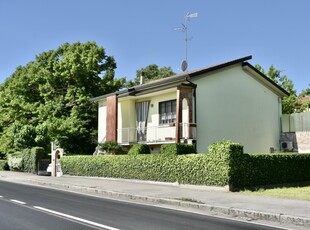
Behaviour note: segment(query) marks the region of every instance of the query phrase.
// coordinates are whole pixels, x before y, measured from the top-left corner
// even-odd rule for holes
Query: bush
[[[21,152],[14,152],[16,153],[11,153],[7,154],[7,159],[9,167],[10,170],[13,171],[22,171],[23,167],[23,156]]]
[[[242,188],[258,186],[275,185],[290,183],[305,182],[310,182],[310,154],[300,154],[246,154],[242,157],[235,157],[231,163],[233,167],[231,171],[231,184],[236,188]]]
[[[107,142],[99,144],[99,149],[105,153],[108,154],[115,155],[119,154],[123,154],[124,152],[122,148],[122,146],[120,146],[117,142],[113,141],[107,141]]]
[[[40,147],[35,147],[31,149],[25,149],[21,152],[12,153],[8,154],[8,165],[10,170],[15,171],[22,171],[26,172],[37,173],[38,167],[38,163],[39,159],[43,159],[48,157],[46,156],[48,156],[45,151],[44,148]]]
[[[213,144],[209,146],[209,154],[196,154],[178,155],[178,144],[164,145],[169,147],[162,147],[161,154],[136,155],[106,156],[66,156],[61,159],[62,170],[64,174],[83,176],[89,176],[108,177],[173,182],[177,182],[185,184],[196,184],[201,185],[224,186],[229,185],[230,189],[233,190],[256,186],[270,185],[310,181],[310,154],[243,154],[243,145],[229,141],[221,141]]]
[[[1,153],[0,151],[0,160],[5,160],[6,158],[6,154],[5,153]]]
[[[0,160],[0,171],[6,170],[10,169],[9,168],[7,161],[8,160]]]
[[[128,155],[133,155],[144,154],[148,154],[152,153],[150,151],[150,147],[146,144],[136,144],[132,146],[128,152]]]
[[[217,182],[211,178],[208,170],[206,170],[211,163],[208,154],[193,154],[183,155],[176,157],[171,157],[159,154],[152,154],[144,155],[142,154],[133,156],[131,155],[109,156],[66,156],[61,158],[62,171],[65,174],[80,176],[86,176],[107,177],[133,179],[172,182],[176,182],[187,184],[222,185],[213,182]]]
[[[179,143],[174,143],[170,144],[165,144],[161,145],[160,152],[162,154],[168,156],[181,155],[186,154],[190,154],[195,152],[195,151],[193,146],[189,144]]]

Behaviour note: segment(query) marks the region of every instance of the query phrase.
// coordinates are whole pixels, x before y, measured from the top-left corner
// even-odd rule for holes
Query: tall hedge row
[[[65,174],[81,176],[88,176],[109,177],[118,178],[148,180],[170,182],[176,182],[188,184],[201,184],[224,185],[212,176],[212,173],[207,168],[211,167],[212,164],[208,155],[202,154],[181,155],[177,157],[169,157],[159,154],[152,154],[150,155],[139,155],[133,156],[129,155],[113,156],[68,156],[61,158],[61,165],[63,173]]]
[[[228,185],[231,190],[241,189],[247,187],[310,181],[310,154],[247,154],[243,153],[243,145],[229,141],[221,141],[213,144],[209,146],[209,154],[191,154],[181,155],[168,153],[140,155],[100,156],[68,156],[61,158],[62,170],[64,174],[86,176],[110,177],[147,180],[170,182],[176,182],[187,184],[223,186]],[[176,145],[171,145],[166,148],[176,149]]]
[[[22,171],[26,172],[37,173],[38,169],[38,163],[39,159],[42,159],[47,158],[47,154],[44,149],[45,148],[39,147],[35,147],[30,149],[25,149],[21,152],[18,152],[7,154],[7,162],[10,170],[15,171]]]
[[[310,182],[310,154],[294,154],[244,154],[243,155],[234,157],[231,161],[232,168],[230,178],[230,184],[235,188],[240,188],[257,186],[268,185],[302,182]]]

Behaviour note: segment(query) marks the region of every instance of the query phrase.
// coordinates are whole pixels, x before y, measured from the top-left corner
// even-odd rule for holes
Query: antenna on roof
[[[188,41],[189,41],[193,38],[188,38],[188,34],[187,29],[188,31],[188,25],[187,25],[190,20],[190,18],[198,17],[198,13],[188,13],[184,16],[185,20],[183,24],[182,22],[182,26],[180,27],[175,28],[175,30],[182,30],[182,32],[185,32],[185,60],[183,60],[181,67],[181,68],[184,73],[187,69],[188,65]]]

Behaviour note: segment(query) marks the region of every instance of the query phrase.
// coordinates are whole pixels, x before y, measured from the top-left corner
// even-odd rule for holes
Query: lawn
[[[240,192],[242,194],[259,195],[266,196],[270,196],[274,197],[291,199],[306,200],[310,201],[310,186],[305,186],[307,187],[299,187],[281,188],[265,189],[261,189],[257,191],[250,191],[248,190]]]

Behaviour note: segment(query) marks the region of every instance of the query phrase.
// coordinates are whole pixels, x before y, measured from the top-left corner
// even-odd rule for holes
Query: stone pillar
[[[117,130],[118,106],[118,100],[117,95],[114,95],[107,97],[106,106],[106,111],[107,115],[106,118],[106,141],[117,141]]]
[[[52,165],[51,176],[54,177],[58,176],[62,176],[62,172],[60,163],[60,159],[63,155],[64,154],[64,150],[61,148],[57,148],[57,149],[52,151]]]

